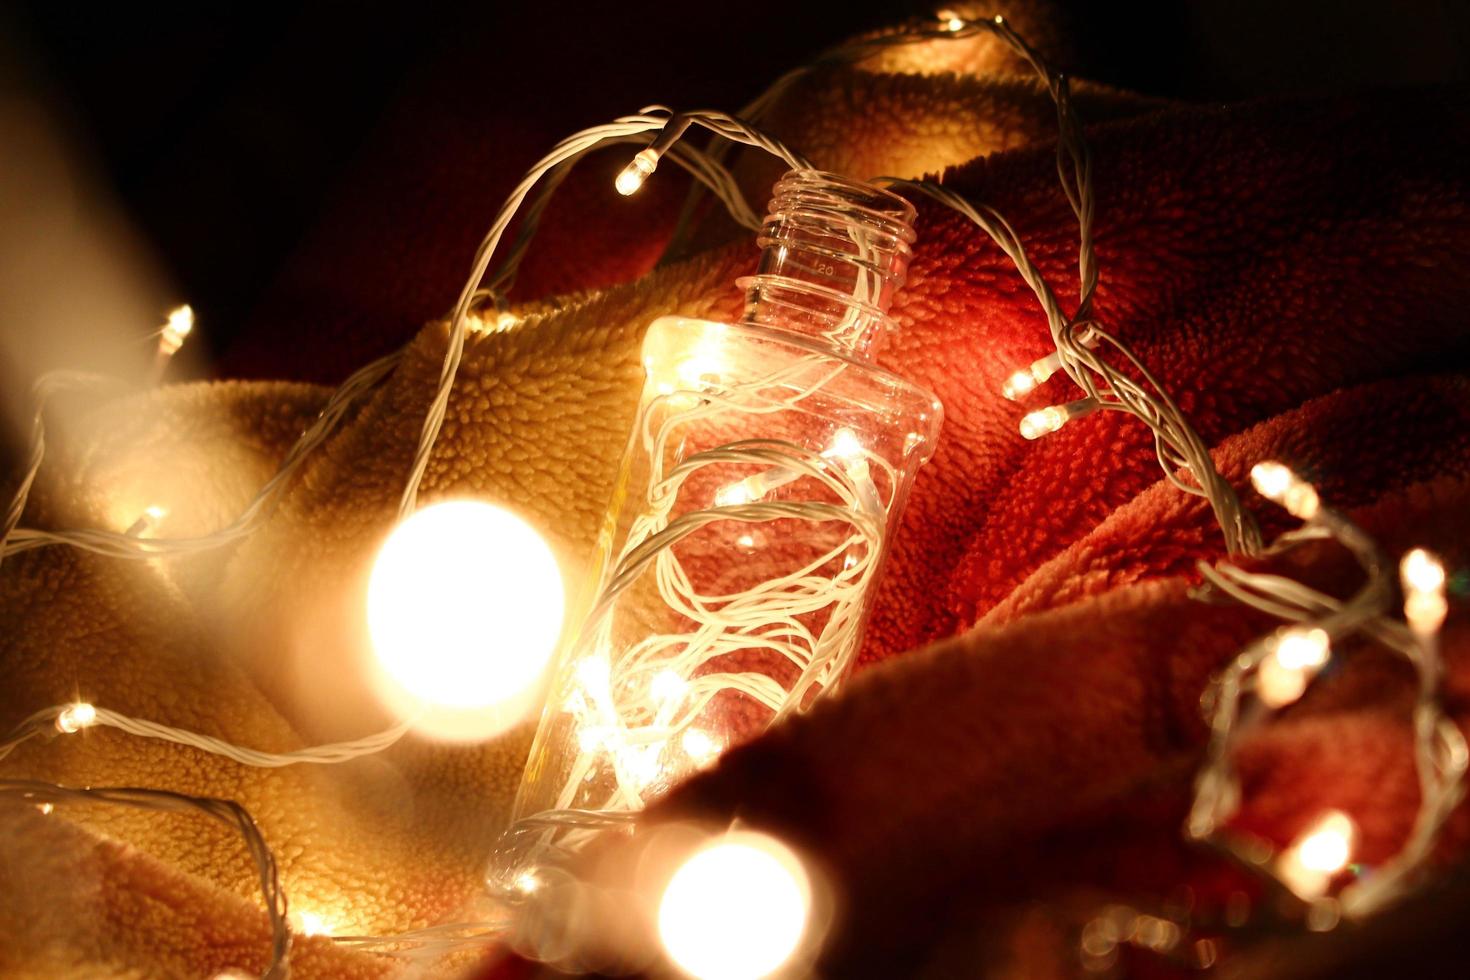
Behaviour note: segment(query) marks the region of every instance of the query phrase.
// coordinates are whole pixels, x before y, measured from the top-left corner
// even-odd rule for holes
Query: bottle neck
[[[777,183],[769,211],[758,238],[763,254],[756,274],[738,281],[747,296],[744,322],[820,340],[848,357],[870,361],[893,324],[888,312],[894,295],[904,282],[914,239],[912,206],[901,197],[861,181],[817,171],[791,171]]]

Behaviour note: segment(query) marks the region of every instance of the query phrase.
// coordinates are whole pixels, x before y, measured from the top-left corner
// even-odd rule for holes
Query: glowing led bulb
[[[166,508],[156,505],[152,505],[145,508],[143,513],[124,533],[130,536],[141,537],[155,530],[160,522],[167,516],[168,512]]]
[[[658,781],[664,774],[660,761],[660,745],[650,746],[626,746],[619,751],[618,763],[640,788],[648,786]]]
[[[1264,461],[1254,465],[1250,473],[1251,482],[1257,492],[1269,500],[1278,501],[1283,498],[1290,486],[1296,481],[1296,477],[1288,467],[1275,461]]]
[[[579,729],[577,733],[578,744],[583,753],[594,753],[600,750],[606,740],[606,734],[603,728],[586,726]]]
[[[1309,629],[1288,629],[1281,634],[1276,644],[1275,655],[1282,665],[1292,669],[1305,669],[1311,667],[1319,667],[1325,664],[1329,656],[1330,648],[1330,637],[1325,631],[1319,628]]]
[[[1438,630],[1446,616],[1448,608],[1445,596],[1446,573],[1443,565],[1436,556],[1422,548],[1416,548],[1405,554],[1400,565],[1401,581],[1404,593],[1404,613],[1410,628],[1419,634],[1431,634]]]
[[[77,702],[63,709],[56,718],[55,725],[60,732],[68,734],[74,733],[95,723],[96,719],[96,709],[92,704],[85,702]]]
[[[577,680],[585,691],[595,697],[605,697],[610,694],[611,676],[611,664],[606,655],[589,657],[576,665]]]
[[[1020,432],[1027,440],[1034,440],[1061,428],[1067,420],[1066,413],[1060,408],[1056,406],[1051,406],[1029,413],[1023,417],[1020,423]]]
[[[847,428],[842,428],[835,433],[831,445],[821,454],[827,458],[856,459],[862,456],[864,448],[861,442],[853,431]]]
[[[160,334],[160,352],[167,355],[175,354],[192,331],[194,324],[194,313],[191,307],[186,304],[180,306],[169,312],[166,322]]]
[[[1262,496],[1284,507],[1288,512],[1302,520],[1312,520],[1320,508],[1320,499],[1314,487],[1309,483],[1300,479],[1296,474],[1283,464],[1273,461],[1264,461],[1253,466],[1250,476],[1252,484]]]
[[[488,503],[457,501],[427,506],[399,524],[384,543],[373,566],[367,597],[368,624],[376,660],[375,687],[389,706],[429,734],[456,739],[485,738],[509,727],[531,708],[541,676],[561,631],[564,594],[557,562],[543,539],[521,519]]]
[[[682,698],[688,686],[686,681],[674,670],[666,669],[656,674],[650,684],[651,693],[656,700],[663,703],[676,701]]]
[[[708,387],[712,377],[717,379],[727,367],[724,351],[725,329],[722,323],[701,324],[699,335],[686,348],[677,350],[645,350],[644,367],[658,394],[666,396],[676,391],[696,392]]]
[[[1415,548],[1404,555],[1400,567],[1401,575],[1406,591],[1417,591],[1428,592],[1443,590],[1447,578],[1443,566],[1437,558],[1425,549]]]
[[[720,745],[713,737],[703,730],[692,728],[685,731],[681,737],[680,744],[686,754],[698,764],[703,765],[713,761],[720,753]]]
[[[1049,355],[1034,362],[1026,368],[1016,371],[1002,385],[1002,395],[1010,400],[1018,400],[1031,392],[1039,385],[1050,379],[1062,365],[1060,353],[1054,352]]]
[[[1009,400],[1017,400],[1029,393],[1037,387],[1037,382],[1029,369],[1015,371],[1002,385],[1002,395]]]
[[[332,931],[330,924],[322,915],[309,911],[298,911],[291,916],[295,921],[295,931],[305,936],[331,935]]]
[[[715,494],[714,501],[716,505],[722,507],[743,505],[749,503],[755,498],[750,484],[753,477],[721,488]]]
[[[1019,431],[1027,440],[1034,440],[1059,429],[1069,421],[1089,414],[1099,406],[1097,400],[1089,397],[1064,404],[1049,406],[1027,414],[1022,419],[1019,425]]]
[[[619,174],[615,181],[616,191],[625,196],[631,195],[642,187],[647,178],[655,172],[659,161],[659,155],[649,147],[638,153]]]
[[[1257,697],[1270,708],[1279,708],[1299,700],[1311,678],[1330,659],[1330,638],[1324,630],[1317,628],[1308,629],[1290,628],[1279,633],[1270,651],[1260,664],[1256,681]]]
[[[1346,868],[1351,859],[1356,839],[1356,826],[1350,817],[1341,811],[1331,810],[1324,814],[1305,829],[1278,860],[1277,871],[1283,881],[1293,892],[1306,899],[1314,899],[1325,893],[1333,877]]]
[[[797,955],[806,932],[811,909],[811,890],[808,878],[795,854],[774,839],[758,833],[739,832],[727,835],[688,858],[673,875],[660,898],[657,931],[671,962],[698,980],[752,980],[772,974]]]

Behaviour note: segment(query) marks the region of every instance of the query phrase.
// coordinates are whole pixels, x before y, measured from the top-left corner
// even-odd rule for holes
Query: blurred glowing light
[[[719,743],[705,731],[691,728],[685,731],[681,737],[681,745],[685,753],[701,765],[710,763],[719,755],[720,749]]]
[[[296,931],[305,936],[332,935],[332,929],[329,923],[322,915],[309,911],[299,911],[293,916],[297,921]]]
[[[796,956],[806,933],[811,910],[811,884],[797,857],[779,842],[763,834],[736,831],[697,851],[673,875],[660,900],[657,928],[666,953],[675,965],[698,980],[750,980],[771,975]]]
[[[1017,370],[1005,381],[1002,387],[1002,395],[1009,400],[1017,400],[1037,388],[1037,383],[1030,369]]]
[[[454,501],[427,506],[400,523],[382,546],[372,570],[367,597],[367,619],[376,661],[375,686],[390,708],[412,720],[425,733],[451,739],[483,739],[506,729],[529,711],[563,625],[564,593],[560,572],[550,548],[530,526],[511,513],[478,501]]]
[[[1399,566],[1405,601],[1404,607],[1405,617],[1412,630],[1421,635],[1431,635],[1440,628],[1448,612],[1448,606],[1445,596],[1446,573],[1443,564],[1431,553],[1420,547],[1405,554]]]
[[[1431,553],[1421,548],[1416,548],[1406,553],[1401,563],[1401,577],[1407,591],[1429,592],[1443,590],[1446,578],[1443,566]]]
[[[1271,650],[1261,662],[1257,677],[1257,697],[1270,708],[1279,708],[1298,700],[1304,692],[1308,682],[1330,659],[1330,636],[1320,628],[1289,628],[1279,634]]]
[[[1346,868],[1351,859],[1356,840],[1356,826],[1348,814],[1332,809],[1313,822],[1281,856],[1279,871],[1284,882],[1301,897],[1309,899],[1318,897],[1325,893],[1332,878]]]
[[[145,508],[143,512],[133,524],[128,527],[125,533],[130,536],[141,537],[155,530],[159,524],[168,515],[168,509],[158,505],[151,505]]]
[[[688,685],[686,681],[675,671],[671,669],[665,669],[654,676],[650,686],[651,693],[656,701],[661,702],[675,701],[683,697]]]
[[[1330,639],[1327,633],[1318,627],[1309,629],[1290,629],[1283,632],[1276,643],[1275,655],[1284,667],[1291,669],[1301,669],[1324,666],[1330,654]]]
[[[1304,520],[1312,520],[1320,508],[1320,500],[1316,490],[1310,483],[1302,480],[1287,466],[1275,461],[1264,461],[1253,466],[1250,475],[1253,486],[1263,497],[1281,505],[1294,516]]]
[[[719,489],[716,493],[714,499],[716,506],[722,507],[737,506],[749,503],[756,499],[749,484],[753,478],[747,478],[737,483],[728,485]]]
[[[160,334],[160,351],[170,355],[176,352],[191,333],[194,326],[194,313],[191,307],[186,304],[180,306],[169,312],[166,322]]]

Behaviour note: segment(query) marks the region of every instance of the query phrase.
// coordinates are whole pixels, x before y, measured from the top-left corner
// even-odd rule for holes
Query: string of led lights
[[[289,956],[293,935],[288,923],[288,898],[280,882],[277,862],[254,820],[245,808],[233,800],[193,796],[161,789],[125,787],[68,787],[31,780],[0,779],[0,798],[37,805],[47,812],[57,804],[106,804],[160,812],[198,813],[220,822],[241,834],[257,871],[272,936],[270,955],[262,980],[286,980],[289,976]]]
[[[412,722],[406,721],[380,732],[359,739],[321,745],[283,753],[273,753],[238,746],[222,739],[128,716],[87,702],[74,702],[69,704],[49,707],[34,713],[13,729],[0,744],[0,760],[6,758],[16,747],[33,738],[54,733],[72,734],[84,729],[108,727],[139,737],[163,741],[196,749],[255,768],[276,768],[298,764],[336,764],[379,752],[393,745],[411,730]]]
[[[811,163],[778,141],[730,115],[712,110],[697,110],[671,114],[653,107],[653,111],[622,117],[606,125],[591,127],[564,139],[530,169],[508,197],[476,251],[471,273],[449,320],[446,351],[437,388],[429,405],[399,509],[402,518],[416,510],[418,491],[447,411],[450,395],[462,356],[467,329],[467,315],[480,291],[492,257],[507,228],[530,193],[541,180],[592,149],[608,141],[656,131],[655,143],[639,153],[618,178],[618,188],[623,194],[633,193],[654,170],[660,159],[692,126],[698,125],[722,137],[750,145],[772,153],[794,169],[809,169]]]
[[[401,350],[379,359],[358,370],[333,392],[317,417],[287,453],[275,474],[263,485],[246,508],[230,523],[214,533],[195,537],[163,538],[98,529],[50,530],[8,526],[0,550],[0,558],[51,545],[64,545],[113,558],[140,559],[205,552],[249,537],[271,514],[281,494],[287,489],[293,476],[313,451],[320,447],[361,397],[373,389],[393,371],[402,356]],[[55,389],[49,385],[39,395],[30,456],[6,518],[22,511],[44,454],[43,406]]]
[[[1212,462],[1203,442],[1150,371],[1090,314],[1098,272],[1092,244],[1094,197],[1090,159],[1066,78],[1056,73],[1000,18],[971,20],[941,11],[939,23],[849,44],[819,57],[817,65],[854,63],[886,46],[993,33],[1015,49],[1038,73],[1057,109],[1057,171],[1079,227],[1079,295],[1068,316],[1004,216],[932,182],[889,178],[885,184],[930,197],[967,217],[997,242],[1038,298],[1057,350],[1010,377],[1003,394],[1019,400],[1060,370],[1083,390],[1085,397],[1030,413],[1021,420],[1022,434],[1034,439],[1099,408],[1127,412],[1150,426],[1165,475],[1176,487],[1209,500],[1232,554],[1261,553],[1260,531]],[[1424,799],[1413,834],[1393,864],[1341,893],[1348,914],[1369,914],[1401,894],[1419,871],[1444,820],[1463,793],[1466,751],[1463,737],[1443,712],[1438,684],[1439,662],[1428,608],[1443,619],[1443,571],[1438,593],[1414,587],[1408,633],[1384,617],[1388,593],[1381,564],[1368,568],[1370,585],[1342,604],[1281,577],[1246,573],[1225,563],[1201,572],[1220,593],[1311,627],[1272,635],[1250,649],[1212,683],[1215,733],[1189,832],[1210,838],[1232,809],[1230,750],[1240,733],[1236,721],[1241,692],[1260,692],[1271,670],[1295,668],[1307,682],[1316,671],[1319,647],[1357,631],[1408,656],[1420,673],[1420,693],[1415,712],[1416,753]],[[679,517],[654,512],[619,557],[607,590],[652,564],[664,600],[714,630],[752,630],[759,613],[777,625],[760,636],[802,671],[796,688],[787,691],[727,672],[686,680],[684,709],[655,708],[663,738],[679,731],[720,690],[736,690],[780,713],[801,702],[794,690],[825,689],[852,645],[861,619],[851,597],[862,595],[870,568],[859,563],[815,590],[809,566],[747,597],[697,593],[671,546],[712,519],[756,522],[814,515],[814,503],[754,502],[754,498]],[[759,224],[718,155],[679,143],[690,125],[773,154],[797,170],[811,163],[737,116],[704,110],[679,114],[655,107],[564,139],[531,170],[506,201],[474,256],[470,276],[448,321],[446,352],[400,503],[400,517],[411,513],[447,408],[474,307],[489,300],[500,307],[546,205],[574,161],[598,146],[656,135],[619,176],[618,190],[631,194],[667,155],[716,195],[746,228]],[[58,375],[39,383],[32,446],[0,534],[0,558],[53,543],[130,559],[193,553],[240,540],[260,524],[305,458],[320,445],[360,398],[387,377],[402,356],[400,351],[360,369],[338,389],[241,516],[211,536],[172,539],[94,529],[47,531],[17,526],[44,454],[43,405],[55,387],[75,381]],[[874,555],[884,530],[859,466],[883,461],[872,453],[835,461],[791,444],[739,445],[730,456],[688,461],[660,478],[671,501],[680,482],[707,463],[760,460],[773,473],[816,479],[840,498],[821,519],[849,522],[854,534],[828,560],[861,541],[864,555]],[[402,736],[405,725],[354,742],[269,754],[76,702],[38,711],[0,745],[0,759],[23,740],[86,718],[143,737],[161,738],[257,766],[342,761],[385,748]],[[236,804],[152,790],[75,789],[4,780],[0,791],[38,802],[92,799],[154,809],[195,809],[240,827],[258,864],[276,939],[269,976],[284,976],[290,940],[274,860],[250,817]],[[657,681],[661,650],[698,636],[705,652],[685,653],[681,667],[692,671],[722,648],[712,635],[651,636],[629,664]],[[1319,507],[1295,541],[1329,534],[1362,557],[1371,551],[1345,518]],[[630,816],[570,809],[528,820],[526,829],[623,825]],[[828,621],[833,637],[814,635],[793,613],[820,600],[839,605]],[[813,65],[784,75],[749,111],[756,119]],[[481,936],[452,938],[459,925],[422,931],[423,945],[447,944],[484,941]],[[503,236],[518,212],[524,221],[495,275],[485,279]],[[172,321],[159,335],[162,366],[189,331]],[[625,802],[642,802],[633,766],[617,769]],[[412,932],[401,937],[350,937],[349,945],[413,944]],[[732,393],[711,392],[699,411],[730,410]],[[1142,382],[1107,364],[1099,351],[1110,350],[1125,360]]]
[[[1246,605],[1293,623],[1253,642],[1210,682],[1202,701],[1212,734],[1185,830],[1191,838],[1218,846],[1248,866],[1261,870],[1310,905],[1319,922],[1339,909],[1353,919],[1371,915],[1404,895],[1423,868],[1441,828],[1465,792],[1465,775],[1470,756],[1464,735],[1446,712],[1440,692],[1442,671],[1437,636],[1447,611],[1444,570],[1438,559],[1420,548],[1408,552],[1399,564],[1406,624],[1387,618],[1394,599],[1388,561],[1375,542],[1343,514],[1322,504],[1315,489],[1278,462],[1265,462],[1252,469],[1252,480],[1257,490],[1318,532],[1345,546],[1365,572],[1365,583],[1343,602],[1284,577],[1250,573],[1228,564],[1198,566],[1210,586]],[[1241,787],[1232,762],[1239,740],[1274,713],[1297,701],[1331,658],[1334,646],[1358,632],[1408,659],[1419,680],[1412,720],[1421,799],[1413,830],[1397,855],[1330,897],[1328,888],[1349,863],[1355,830],[1348,815],[1332,810],[1314,822],[1289,849],[1277,854],[1257,842],[1234,839],[1221,827],[1241,806]]]

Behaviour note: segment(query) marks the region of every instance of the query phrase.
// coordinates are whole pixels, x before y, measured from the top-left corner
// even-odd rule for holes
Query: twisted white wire
[[[276,768],[298,764],[337,764],[382,751],[403,738],[411,728],[411,722],[403,722],[383,731],[354,740],[326,744],[280,753],[268,752],[238,746],[219,738],[129,716],[101,707],[92,707],[91,718],[83,727],[110,727],[138,737],[168,742],[193,748],[249,766],[259,768]],[[24,741],[50,732],[64,713],[75,709],[76,705],[54,705],[34,713],[14,728],[0,745],[0,761]]]
[[[0,779],[0,797],[38,805],[100,803],[161,812],[200,813],[233,829],[241,835],[257,871],[272,936],[270,957],[262,980],[287,980],[290,974],[289,961],[292,937],[288,922],[288,899],[280,881],[276,860],[254,820],[246,809],[235,801],[208,797],[197,797],[175,792],[148,788],[120,787],[70,787],[32,780]]]

